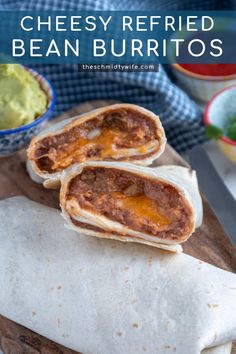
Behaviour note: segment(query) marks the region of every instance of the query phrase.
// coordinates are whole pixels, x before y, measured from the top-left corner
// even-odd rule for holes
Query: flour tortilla
[[[214,267],[184,254],[172,254],[142,245],[130,244],[84,236],[64,228],[63,221],[58,211],[30,201],[23,197],[16,197],[0,202],[0,313],[8,318],[29,328],[50,339],[84,354],[167,354],[171,353],[180,354],[230,354],[230,341],[236,338],[236,275]],[[217,347],[204,353],[204,348]]]
[[[40,170],[35,162],[32,158],[34,154],[36,143],[41,139],[48,136],[52,136],[61,132],[69,127],[76,126],[95,118],[100,115],[111,112],[121,109],[131,109],[143,115],[154,123],[155,129],[159,137],[159,146],[157,150],[155,149],[148,157],[144,155],[142,159],[139,158],[141,153],[136,152],[134,156],[138,156],[132,160],[132,163],[144,166],[151,165],[153,161],[157,159],[164,151],[166,143],[166,138],[164,129],[158,116],[152,112],[144,108],[137,105],[124,103],[120,103],[96,109],[78,116],[67,119],[55,124],[41,132],[32,140],[28,149],[28,154],[27,169],[30,176],[35,182],[40,183],[44,182],[46,188],[59,188],[60,184],[59,182],[62,171],[57,172],[53,173],[46,173]]]
[[[172,252],[181,252],[182,250],[180,243],[186,241],[197,228],[202,224],[203,212],[202,202],[197,181],[196,172],[184,167],[178,166],[162,166],[154,168],[136,166],[134,164],[118,162],[114,163],[110,162],[85,162],[87,163],[73,165],[70,169],[65,170],[62,176],[61,181],[60,202],[63,216],[66,221],[66,225],[71,229],[88,235],[103,238],[108,238],[126,242],[134,242],[143,243],[152,246],[168,250]],[[118,169],[136,174],[140,176],[152,178],[168,183],[173,186],[178,190],[192,210],[193,228],[185,237],[181,242],[177,240],[169,240],[132,230],[118,222],[113,221],[107,217],[82,209],[77,203],[73,202],[73,209],[76,214],[75,219],[83,223],[95,226],[100,228],[105,231],[92,231],[87,228],[77,226],[71,221],[71,216],[66,209],[66,196],[70,182],[73,178],[82,172],[85,167],[96,167],[113,168]]]

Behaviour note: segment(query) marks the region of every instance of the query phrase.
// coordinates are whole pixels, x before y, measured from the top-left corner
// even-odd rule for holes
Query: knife
[[[188,155],[192,168],[197,171],[198,182],[201,190],[207,198],[216,216],[224,230],[229,237],[234,247],[236,248],[236,202],[234,198],[229,191],[213,165],[208,155],[202,146],[197,146],[190,151]]]

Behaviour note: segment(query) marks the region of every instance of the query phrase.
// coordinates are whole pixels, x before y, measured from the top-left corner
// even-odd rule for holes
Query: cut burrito
[[[61,181],[60,202],[63,215],[69,227],[85,234],[99,237],[116,239],[122,241],[131,241],[143,243],[173,251],[180,251],[182,246],[178,245],[185,241],[202,222],[202,204],[195,172],[181,166],[163,166],[155,168],[142,167],[126,163],[94,162],[88,162],[80,165],[75,165],[63,173]]]
[[[101,160],[114,161],[129,161],[136,164],[145,165],[151,164],[155,159],[161,155],[164,150],[166,142],[165,133],[158,116],[151,112],[141,107],[130,104],[116,104],[95,110],[80,116],[63,121],[48,129],[33,139],[28,149],[28,169],[32,178],[35,179],[35,175],[45,180],[50,180],[45,185],[50,188],[57,185],[62,171],[73,164],[90,160],[97,161]]]

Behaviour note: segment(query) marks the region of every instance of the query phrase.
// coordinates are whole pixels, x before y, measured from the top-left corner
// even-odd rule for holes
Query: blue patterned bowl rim
[[[48,117],[52,112],[55,105],[56,99],[56,93],[53,85],[51,81],[34,69],[25,67],[29,72],[34,74],[34,76],[37,76],[44,80],[43,81],[47,83],[51,91],[51,98],[49,98],[49,103],[47,109],[41,116],[30,123],[19,127],[10,129],[0,130],[0,136],[3,135],[16,133],[24,131],[36,126],[48,118]],[[45,92],[47,95],[49,97],[48,92]]]

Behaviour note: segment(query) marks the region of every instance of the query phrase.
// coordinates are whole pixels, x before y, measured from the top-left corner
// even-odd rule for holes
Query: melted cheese
[[[91,139],[85,138],[80,136],[76,141],[67,144],[63,144],[58,150],[50,149],[47,155],[53,162],[54,160],[53,169],[56,170],[59,168],[63,168],[68,167],[71,163],[76,162],[82,162],[89,159],[89,158],[86,154],[89,149],[96,149],[96,146],[99,150],[98,155],[99,159],[105,159],[109,157],[113,158],[118,157],[121,153],[121,151],[126,152],[129,150],[128,148],[124,149],[116,147],[116,143],[126,140],[126,132],[121,131],[117,128],[110,129],[106,128],[102,128],[100,135],[96,136]],[[131,149],[138,149],[138,152],[143,153],[141,154],[147,153],[150,142],[147,146],[138,144]]]
[[[154,223],[155,224],[162,226],[163,225],[169,225],[171,222],[167,217],[158,213],[156,201],[153,200],[149,198],[144,194],[143,194],[136,196],[127,196],[125,195],[121,192],[112,192],[111,195],[114,199],[118,200],[121,205],[122,209],[127,209],[133,212],[135,216],[136,217],[140,219],[146,219]]]

